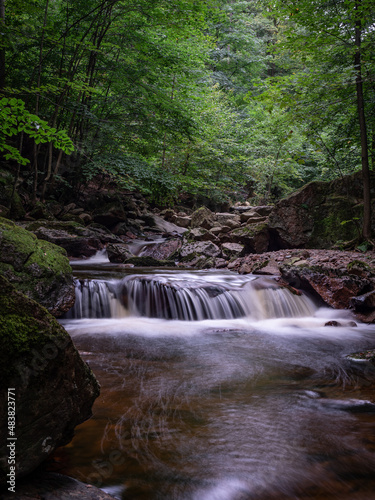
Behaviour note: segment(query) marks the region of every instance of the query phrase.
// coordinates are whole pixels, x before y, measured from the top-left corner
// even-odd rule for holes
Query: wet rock
[[[152,214],[148,216],[150,216],[152,220],[152,227],[159,232],[173,235],[174,234],[184,234],[187,230],[186,228],[177,226],[177,225],[171,222],[165,221],[162,217]]]
[[[16,494],[11,492],[5,493],[1,496],[1,500],[65,500],[69,499],[90,500],[114,500],[114,498],[98,488],[89,484],[85,484],[70,477],[52,472],[47,473],[39,472],[25,478],[17,481]]]
[[[360,311],[370,309],[375,309],[375,290],[372,290],[372,291],[356,297],[352,297],[350,300],[350,306],[354,308],[355,310]]]
[[[129,250],[128,245],[124,244],[115,243],[115,244],[111,243],[109,244],[108,244],[106,248],[108,256],[109,261],[115,263],[125,263],[128,259],[132,257],[133,255]]]
[[[7,280],[0,276],[0,377],[5,387],[14,388],[16,401],[16,428],[17,432],[16,459],[16,478],[24,476],[32,471],[48,457],[56,447],[65,445],[72,439],[75,427],[91,416],[92,405],[99,393],[99,385],[87,364],[81,359],[68,334],[47,310],[15,289]],[[0,443],[0,483],[5,485],[6,475],[9,471],[7,447],[5,440]],[[0,405],[0,431],[2,436],[7,436],[7,405]]]
[[[161,260],[148,256],[133,256],[129,258],[128,258],[126,262],[126,264],[128,264],[141,267],[166,267],[164,266],[173,267],[175,263],[171,260]]]
[[[182,244],[181,239],[168,239],[168,240],[160,243],[156,243],[153,245],[149,245],[142,251],[142,256],[148,256],[158,260],[165,260],[169,259],[181,248]]]
[[[327,322],[326,322],[324,326],[329,326],[338,327],[342,326],[342,324],[336,321],[332,320]]]
[[[73,306],[75,298],[72,271],[65,250],[46,241],[38,240],[34,234],[18,226],[6,219],[0,219],[0,271],[16,288],[41,304],[56,316],[60,316]]]

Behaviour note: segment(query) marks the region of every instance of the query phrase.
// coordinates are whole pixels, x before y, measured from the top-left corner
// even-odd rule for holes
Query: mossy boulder
[[[318,248],[323,249],[337,247],[360,236],[363,216],[363,189],[361,172],[329,182],[312,182],[276,204],[269,218],[269,227],[275,248]],[[371,187],[373,198],[375,194],[375,179],[374,174],[371,179]],[[375,223],[373,219],[373,228],[375,228]]]
[[[0,218],[0,271],[17,289],[44,306],[55,316],[59,316],[71,308],[74,303],[75,298],[72,271],[65,250],[46,241],[38,240],[34,234],[18,226],[6,219]]]
[[[99,386],[89,367],[81,358],[70,337],[64,329],[46,309],[17,290],[4,277],[0,276],[0,378],[3,391],[11,389],[11,401],[15,400],[15,433],[16,437],[15,472],[17,478],[24,476],[35,469],[56,447],[67,444],[71,440],[76,426],[91,416],[92,405],[99,393]],[[9,451],[6,445],[11,442],[3,439],[0,445],[0,484],[6,484],[9,467],[8,461]],[[9,436],[7,404],[1,404],[0,409],[0,433],[4,438]]]

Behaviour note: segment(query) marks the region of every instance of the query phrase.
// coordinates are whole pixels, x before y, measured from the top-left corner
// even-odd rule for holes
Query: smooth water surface
[[[77,428],[74,440],[55,454],[55,469],[102,488],[120,499],[210,500],[281,499],[375,499],[375,442],[374,369],[371,365],[346,359],[348,353],[375,346],[374,326],[351,326],[349,313],[329,310],[314,310],[307,316],[300,316],[311,305],[308,300],[295,317],[275,318],[275,307],[255,308],[256,312],[226,319],[202,319],[191,321],[144,316],[128,310],[129,303],[107,318],[66,319],[62,321],[83,357],[91,366],[101,385],[101,394],[93,407],[94,417]],[[189,274],[190,287],[220,286],[225,282],[226,291],[251,288],[253,277],[214,273]],[[182,282],[187,275],[163,271],[152,273],[153,279]],[[261,303],[272,303],[277,291],[261,285]],[[323,326],[331,319],[339,320],[343,327]],[[102,279],[112,281],[115,276],[103,271]],[[135,272],[129,279],[140,279]],[[282,309],[279,296],[277,310]]]

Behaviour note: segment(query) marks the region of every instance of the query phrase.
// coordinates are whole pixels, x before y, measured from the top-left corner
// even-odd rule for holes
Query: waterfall
[[[269,279],[256,279],[252,276],[224,275],[196,275],[191,273],[179,274],[165,274],[156,275],[132,275],[119,280],[76,280],[76,303],[66,318],[107,318],[121,317],[126,315],[173,320],[198,321],[209,319],[231,319],[249,317],[255,320],[282,317],[300,317],[312,315],[316,308],[310,299],[304,295],[295,295],[287,288],[277,286],[275,282]]]

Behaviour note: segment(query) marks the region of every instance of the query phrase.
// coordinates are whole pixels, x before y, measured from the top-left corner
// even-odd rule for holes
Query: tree
[[[368,123],[375,121],[372,109],[374,98],[374,87],[371,81],[375,68],[372,60],[371,51],[375,36],[373,27],[374,7],[370,0],[316,0],[312,1],[302,0],[278,0],[271,5],[288,23],[284,40],[279,45],[278,50],[289,50],[292,56],[305,65],[302,70],[292,77],[288,76],[288,80],[279,81],[278,85],[284,87],[286,95],[281,100],[288,101],[296,115],[304,113],[300,110],[306,103],[310,110],[313,103],[319,111],[322,127],[327,126],[337,115],[346,116],[347,123],[353,125],[352,112],[356,114],[357,124],[356,131],[352,129],[345,140],[349,144],[353,138],[360,146],[363,179],[364,209],[362,235],[365,240],[371,239],[371,213]],[[318,116],[316,109],[312,115]],[[331,115],[334,108],[336,115]]]

